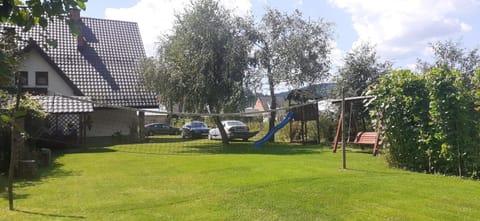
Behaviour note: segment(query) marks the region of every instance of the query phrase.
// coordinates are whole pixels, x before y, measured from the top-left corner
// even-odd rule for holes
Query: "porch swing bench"
[[[355,144],[364,145],[374,145],[373,150],[373,155],[375,155],[377,154],[379,145],[382,145],[382,141],[378,132],[358,132],[353,143]]]

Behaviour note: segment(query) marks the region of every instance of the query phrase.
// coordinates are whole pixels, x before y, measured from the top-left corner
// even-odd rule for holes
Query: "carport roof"
[[[93,112],[93,104],[90,97],[82,96],[72,96],[73,99],[65,97],[57,96],[38,96],[33,98],[39,102],[42,106],[42,108],[45,112],[50,113],[56,114],[61,113],[86,113]],[[82,102],[83,99],[86,102]]]

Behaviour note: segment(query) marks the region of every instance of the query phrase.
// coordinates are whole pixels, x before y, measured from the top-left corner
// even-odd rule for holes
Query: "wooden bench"
[[[361,132],[357,133],[356,137],[353,143],[357,144],[361,144],[374,145],[373,149],[373,153],[374,157],[377,153],[378,151],[378,146],[382,144],[382,140],[380,138],[379,133],[375,132]]]

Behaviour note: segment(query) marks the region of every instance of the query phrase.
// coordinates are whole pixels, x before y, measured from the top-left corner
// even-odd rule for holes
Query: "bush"
[[[391,166],[417,171],[423,171],[431,173],[454,174],[462,176],[478,176],[480,158],[479,135],[479,112],[475,110],[475,93],[465,88],[460,74],[447,69],[433,69],[425,75],[418,75],[408,71],[395,71],[381,78],[380,84],[375,85],[369,93],[376,94],[377,98],[372,103],[375,108],[383,114],[383,127],[386,146],[389,150],[388,160]]]

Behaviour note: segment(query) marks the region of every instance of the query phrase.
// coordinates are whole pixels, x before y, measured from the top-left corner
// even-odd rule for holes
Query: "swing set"
[[[373,145],[373,153],[372,151],[373,157],[377,155],[379,147],[382,145],[382,141],[380,137],[381,131],[381,115],[379,114],[376,128],[374,132],[358,131],[353,142],[354,144],[363,145]],[[349,125],[348,126],[347,143],[350,143],[350,138],[352,126],[356,128],[355,124],[352,124],[353,120],[352,121],[353,109],[353,104],[357,101],[361,101],[371,99],[375,96],[360,96],[358,97],[353,97],[345,98],[344,101],[345,106],[350,109],[349,114],[348,121]],[[345,119],[344,116],[344,108],[342,108],[338,122],[336,133],[333,144],[333,152],[336,153],[341,133],[343,134],[343,125]],[[342,102],[342,98],[338,100],[333,100],[332,103],[337,104]]]

